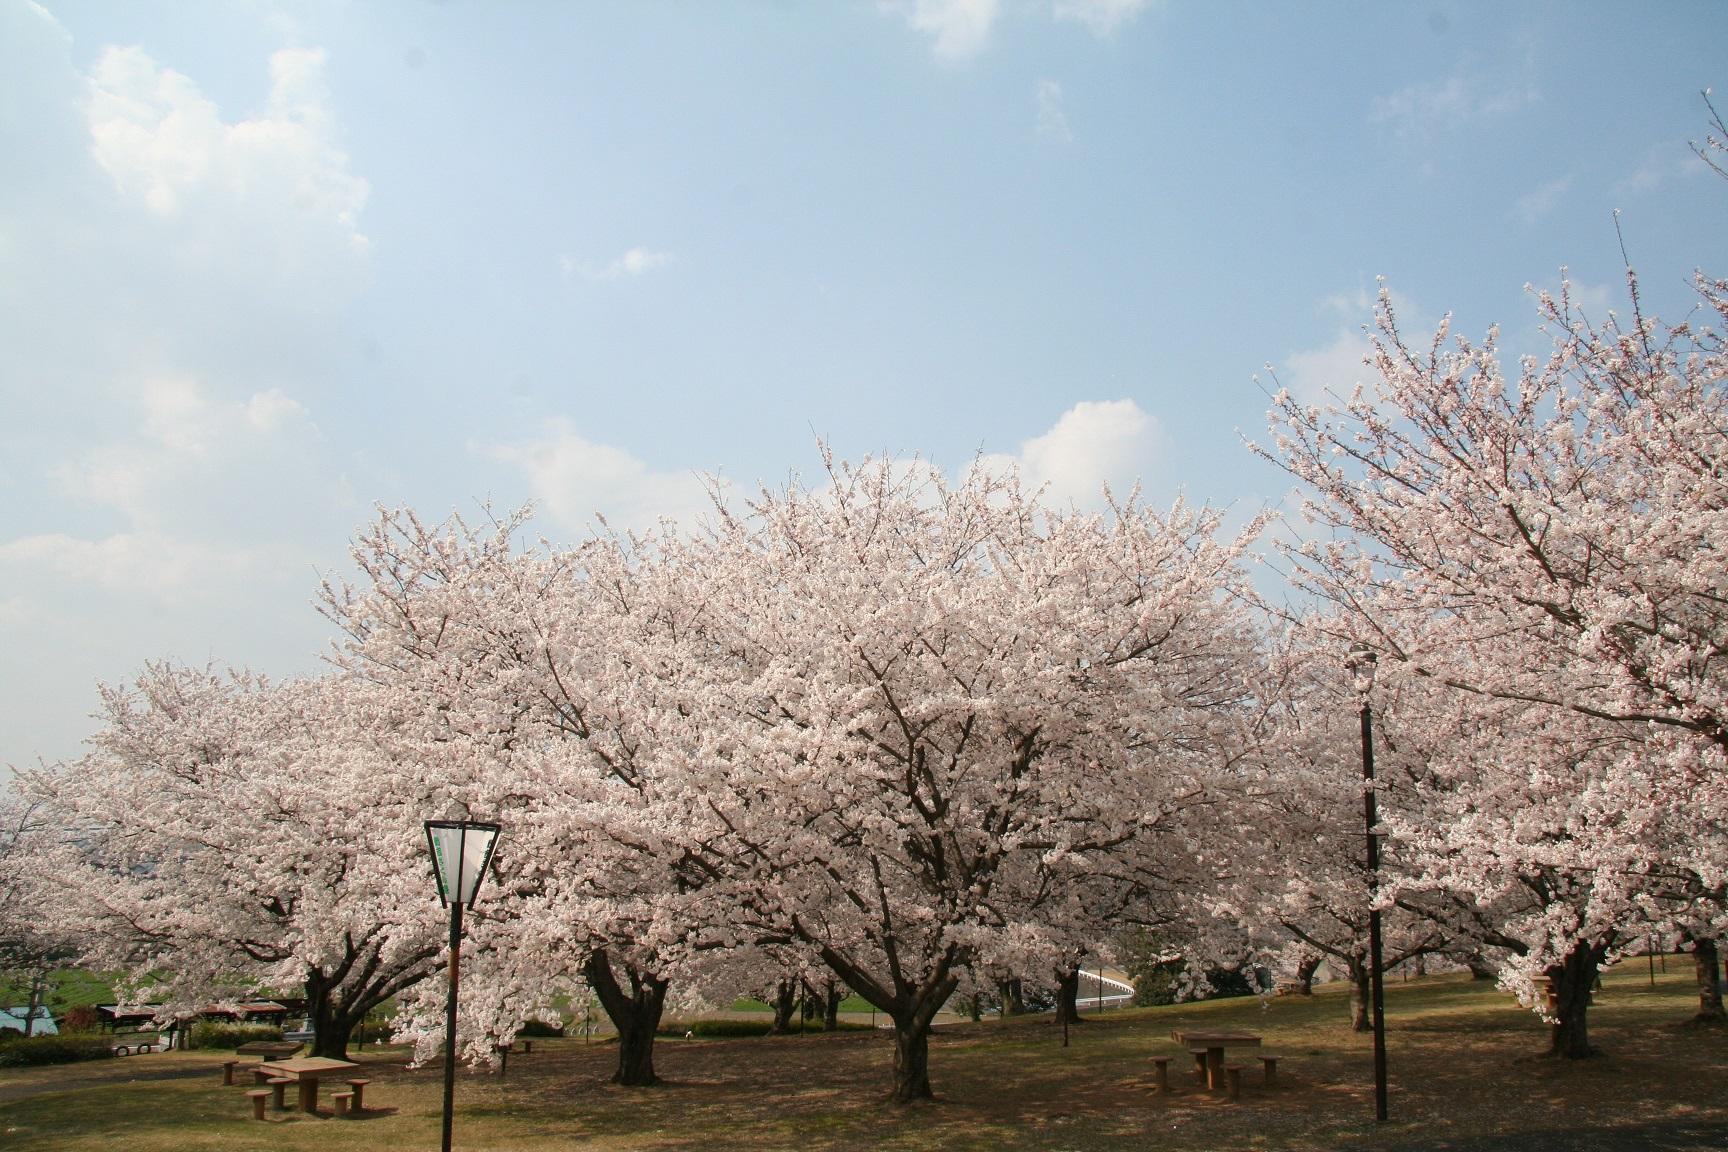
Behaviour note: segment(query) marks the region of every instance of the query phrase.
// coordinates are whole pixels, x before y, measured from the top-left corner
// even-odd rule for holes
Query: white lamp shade
[[[467,821],[427,821],[426,827],[441,903],[468,905],[473,903],[501,829],[499,824]]]

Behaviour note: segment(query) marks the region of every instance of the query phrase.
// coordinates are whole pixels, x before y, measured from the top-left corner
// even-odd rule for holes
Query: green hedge
[[[0,1042],[0,1067],[15,1067],[59,1064],[113,1057],[110,1038],[102,1034],[77,1033],[69,1034],[10,1038]]]
[[[201,1021],[193,1026],[189,1038],[189,1047],[196,1049],[232,1049],[249,1042],[274,1040],[279,1041],[283,1038],[283,1030],[279,1027],[257,1024],[248,1024]]]
[[[530,1020],[521,1024],[516,1033],[517,1037],[534,1038],[553,1038],[565,1036],[565,1028],[539,1020]]]

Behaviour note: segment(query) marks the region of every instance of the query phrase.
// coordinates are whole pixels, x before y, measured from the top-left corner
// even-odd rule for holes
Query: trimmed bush
[[[565,1028],[539,1020],[530,1020],[523,1023],[516,1032],[517,1037],[534,1038],[553,1038],[565,1036]]]
[[[113,1057],[109,1039],[106,1035],[84,1033],[10,1038],[0,1042],[0,1067],[16,1067],[60,1064]]]
[[[188,1041],[188,1047],[195,1049],[232,1049],[249,1042],[274,1040],[279,1041],[283,1038],[283,1031],[280,1027],[258,1024],[248,1024],[201,1021],[193,1026]]]
[[[60,1031],[67,1033],[92,1032],[99,1029],[101,1021],[100,1014],[95,1006],[86,1004],[70,1007],[59,1023]]]

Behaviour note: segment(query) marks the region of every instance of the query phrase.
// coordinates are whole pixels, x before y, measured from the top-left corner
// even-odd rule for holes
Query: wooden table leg
[[[1223,1087],[1224,1075],[1224,1049],[1221,1045],[1207,1048],[1207,1086],[1209,1090],[1216,1091]]]
[[[299,1106],[302,1113],[306,1115],[315,1115],[318,1087],[318,1081],[316,1077],[302,1075],[299,1080]]]

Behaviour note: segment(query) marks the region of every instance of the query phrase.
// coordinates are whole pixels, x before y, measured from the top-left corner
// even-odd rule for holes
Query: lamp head
[[[1369,692],[1373,687],[1377,662],[1377,653],[1365,643],[1358,642],[1351,646],[1345,660],[1345,667],[1354,674],[1356,692],[1363,694]]]
[[[425,827],[441,904],[472,905],[493,853],[501,828],[500,824],[465,820],[453,821],[425,821]]]

